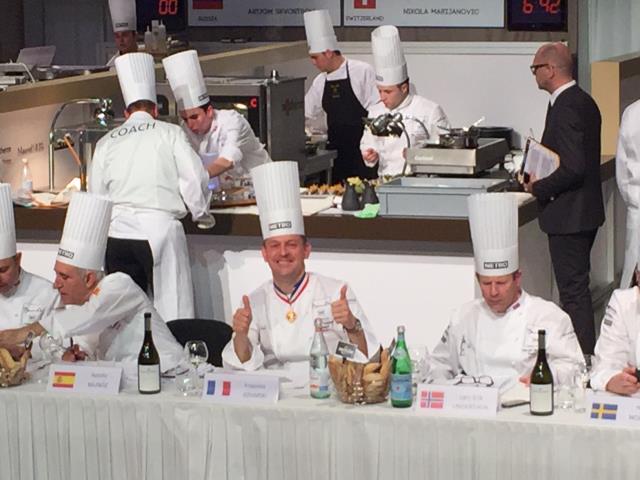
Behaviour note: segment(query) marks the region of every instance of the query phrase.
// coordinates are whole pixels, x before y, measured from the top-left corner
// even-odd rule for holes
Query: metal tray
[[[469,194],[504,190],[508,184],[508,180],[500,179],[474,178],[439,178],[401,177],[378,187],[377,193],[380,200],[380,216],[414,216],[437,217],[468,217],[467,198]]]

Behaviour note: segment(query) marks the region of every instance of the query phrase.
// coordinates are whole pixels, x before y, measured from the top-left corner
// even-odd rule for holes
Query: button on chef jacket
[[[574,363],[584,360],[569,316],[556,305],[522,291],[520,298],[502,316],[493,313],[482,298],[467,303],[454,311],[450,323],[429,359],[429,381],[449,379],[461,374],[476,376],[487,375],[492,377],[496,385],[506,389],[516,384],[520,376],[530,374],[537,357],[539,329],[546,329],[546,354],[556,384],[571,382]]]
[[[391,113],[392,114],[399,113],[404,116],[412,116],[423,122],[428,130],[429,138],[425,133],[423,128],[415,120],[403,119],[412,147],[420,146],[426,142],[433,143],[438,143],[441,131],[437,126],[450,127],[449,120],[441,107],[434,102],[418,95],[409,94],[401,104],[394,109],[388,109],[381,101],[369,109],[368,118],[375,118],[383,114]],[[362,152],[370,148],[378,152],[379,157],[378,164],[378,176],[389,175],[401,175],[405,160],[403,153],[408,144],[404,133],[399,137],[381,137],[372,135],[366,127],[359,146]],[[369,166],[375,166],[376,163],[364,162]]]
[[[175,367],[182,358],[183,350],[180,344],[176,341],[163,320],[155,309],[146,295],[128,275],[118,272],[104,277],[95,288],[87,301],[81,305],[60,305],[47,318],[40,322],[47,331],[66,337],[78,335],[95,334],[99,335],[98,342],[95,353],[97,359],[122,362],[127,375],[133,377],[136,373],[138,356],[144,339],[144,312],[152,312],[152,332],[154,344],[159,352],[162,372]]]
[[[89,173],[89,189],[92,193],[106,195],[114,203],[109,237],[149,241],[154,260],[154,306],[167,321],[177,318],[190,318],[194,316],[193,297],[190,266],[184,231],[178,220],[186,215],[188,209],[194,221],[207,217],[210,194],[208,187],[208,177],[199,158],[184,132],[179,126],[160,121],[142,110],[133,113],[125,123],[109,132],[98,142]]]
[[[234,110],[220,110],[214,109],[214,118],[210,129],[206,134],[200,135],[193,133],[184,125],[185,131],[189,137],[192,144],[201,157],[203,164],[207,166],[218,157],[223,157],[233,163],[231,175],[235,177],[247,176],[252,168],[271,161],[267,152],[256,136],[247,120],[239,113]]]
[[[330,303],[339,299],[341,287],[346,283],[314,273],[309,273],[309,284],[292,307],[297,316],[295,322],[289,322],[286,317],[290,306],[276,295],[272,279],[265,283],[249,295],[252,312],[252,319],[248,336],[252,346],[252,354],[249,360],[243,363],[238,358],[235,352],[232,338],[223,350],[222,357],[224,366],[244,370],[255,370],[261,368],[281,368],[290,362],[307,362],[312,341],[315,332],[314,321],[314,304],[326,306],[330,318]],[[347,297],[352,314],[360,320],[367,342],[368,355],[373,355],[379,346],[371,327],[352,290],[347,287]],[[324,335],[329,351],[334,352],[339,340],[348,341],[348,335],[340,324],[336,323],[329,318]]]
[[[315,77],[310,88],[305,95],[305,118],[306,126],[317,132],[326,131],[326,118],[325,113],[322,107],[322,99],[326,81],[342,80],[347,78],[347,64],[352,89],[356,97],[364,108],[368,110],[380,100],[376,85],[375,72],[372,66],[362,61],[349,59],[344,61],[340,67],[333,72],[329,73],[322,72]]]

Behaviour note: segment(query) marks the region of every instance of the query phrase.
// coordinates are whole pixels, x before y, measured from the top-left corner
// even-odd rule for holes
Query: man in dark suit
[[[572,77],[572,59],[569,49],[562,43],[549,43],[539,48],[530,67],[539,88],[551,94],[541,143],[558,154],[560,158],[559,168],[547,178],[539,179],[532,175],[524,189],[533,194],[538,202],[540,228],[548,235],[549,249],[562,307],[570,316],[580,344],[584,354],[593,354],[595,344],[595,329],[591,295],[589,288],[590,253],[598,227],[604,223],[604,211],[600,175],[600,139],[601,117],[597,105],[589,95],[577,86]]]

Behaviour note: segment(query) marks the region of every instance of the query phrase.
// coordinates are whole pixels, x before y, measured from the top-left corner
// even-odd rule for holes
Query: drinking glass
[[[180,362],[175,368],[175,381],[176,387],[178,391],[182,396],[186,396],[193,395],[197,394],[197,390],[193,382],[194,380],[190,366],[184,362]]]
[[[417,384],[421,383],[425,380],[426,372],[427,348],[426,346],[415,346],[408,349],[412,365],[412,383],[413,393],[415,396],[417,389]]]
[[[39,373],[35,375],[38,383],[45,383],[48,379],[48,369],[46,369],[52,362],[61,360],[64,350],[62,338],[58,336],[54,336],[48,333],[44,333],[39,337],[38,344],[42,353],[43,362],[38,368],[38,372],[42,371],[45,373]]]
[[[186,342],[184,347],[185,353],[192,367],[191,372],[193,387],[196,393],[202,387],[197,370],[199,365],[207,362],[209,354],[207,346],[205,342],[201,340],[191,340]]]
[[[569,383],[560,384],[558,387],[556,397],[556,404],[558,408],[563,409],[571,409],[573,406],[573,398],[572,394],[573,390],[573,382],[567,382]]]
[[[573,390],[572,394],[573,398],[573,408],[576,413],[584,413],[586,410],[586,397],[587,385],[589,381],[592,362],[582,362],[576,364],[574,368],[573,383]],[[585,359],[589,361],[593,359]]]

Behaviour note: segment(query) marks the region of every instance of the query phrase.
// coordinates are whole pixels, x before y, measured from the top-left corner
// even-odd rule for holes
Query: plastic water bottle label
[[[412,378],[411,374],[392,374],[391,379],[391,390],[390,395],[392,400],[401,401],[407,401],[412,400],[413,396],[412,387]]]

